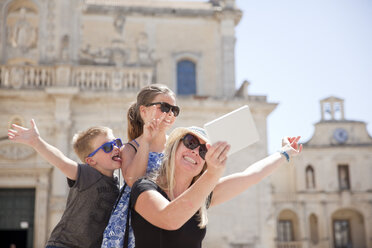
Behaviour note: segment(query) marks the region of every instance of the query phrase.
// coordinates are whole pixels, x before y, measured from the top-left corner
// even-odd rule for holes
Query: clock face
[[[333,136],[337,142],[341,143],[345,143],[346,142],[348,138],[348,134],[346,130],[342,128],[338,128],[334,130]]]

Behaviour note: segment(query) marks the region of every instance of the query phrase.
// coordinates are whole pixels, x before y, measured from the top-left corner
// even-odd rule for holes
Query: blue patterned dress
[[[109,222],[103,234],[102,248],[110,248],[123,247],[124,239],[124,235],[126,226],[128,211],[130,195],[131,188],[127,185],[116,207],[111,214]],[[159,168],[163,158],[163,153],[150,152],[146,174],[156,172]],[[135,246],[133,230],[131,225],[129,225],[129,241],[128,248],[134,248]]]

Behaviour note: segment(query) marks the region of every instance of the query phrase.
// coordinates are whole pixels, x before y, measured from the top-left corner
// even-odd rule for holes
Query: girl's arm
[[[150,113],[145,115],[144,122],[143,133],[137,141],[139,146],[132,141],[130,141],[133,146],[137,147],[137,152],[131,145],[127,145],[123,148],[121,156],[122,158],[122,172],[126,183],[131,187],[137,179],[145,175],[148,163],[148,159],[149,155],[151,142],[152,142],[159,132],[159,126],[165,117],[167,113],[164,113],[157,119],[154,118],[156,113],[156,106],[153,106]]]
[[[225,202],[229,200],[243,192],[251,186],[258,183],[263,179],[269,175],[278,167],[284,163],[287,163],[287,159],[284,155],[279,152],[277,152],[257,162],[250,166],[242,172],[233,174],[222,178],[220,180],[213,191],[213,195],[211,203],[211,206],[217,205],[221,203]],[[302,150],[302,145],[297,144],[300,138],[299,136],[297,137],[287,138],[283,138],[282,143],[283,141],[282,151],[286,152],[290,157],[298,155]]]
[[[136,212],[138,213],[150,223],[160,228],[168,230],[177,230],[189,220],[200,208],[205,202],[208,196],[215,186],[223,172],[226,164],[226,159],[220,161],[217,157],[226,157],[228,146],[225,142],[219,142],[210,147],[206,156],[208,167],[202,176],[191,186],[185,191],[173,200],[169,201],[158,192],[153,190],[146,191],[140,194],[136,201],[135,208]]]
[[[8,130],[8,138],[15,142],[24,144],[29,146],[36,150],[44,159],[54,166],[61,170],[68,178],[72,180],[76,180],[77,174],[77,163],[64,155],[60,150],[55,147],[51,145],[41,138],[38,129],[34,120],[32,118],[31,123],[31,128],[29,129],[13,124],[11,129]]]

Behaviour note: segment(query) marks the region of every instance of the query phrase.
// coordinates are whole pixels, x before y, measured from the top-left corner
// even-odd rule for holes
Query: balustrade
[[[136,91],[142,87],[151,83],[153,71],[153,68],[148,67],[126,68],[83,66],[35,66],[13,65],[0,65],[0,88],[17,89],[42,89],[46,87],[77,87],[83,90],[106,91],[118,91],[122,90],[129,91]],[[58,71],[63,73],[55,73]]]

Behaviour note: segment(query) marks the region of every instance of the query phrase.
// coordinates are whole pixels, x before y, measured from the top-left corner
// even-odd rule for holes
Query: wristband
[[[283,155],[286,159],[288,163],[290,160],[290,158],[287,152],[285,151],[279,151],[281,155]]]

